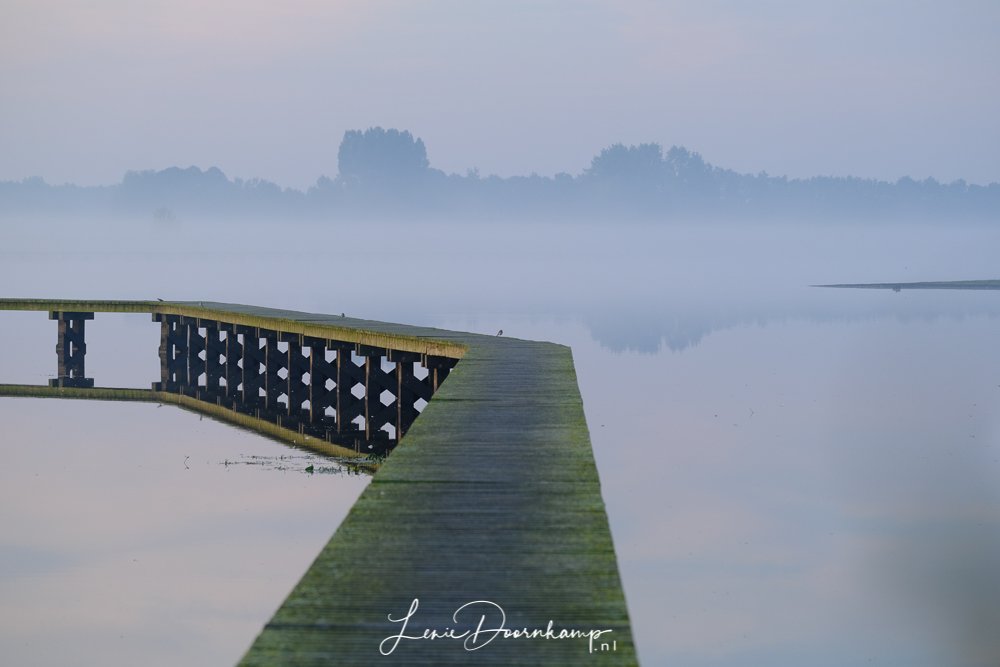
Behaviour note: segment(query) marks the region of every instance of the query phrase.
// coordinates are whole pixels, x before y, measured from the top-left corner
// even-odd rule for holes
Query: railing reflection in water
[[[161,400],[166,394],[185,398],[177,403],[198,410],[201,404],[216,416],[253,428],[254,423],[273,425],[282,431],[287,441],[289,432],[334,444],[361,454],[383,456],[399,442],[456,364],[456,359],[384,348],[202,318],[154,313],[152,319],[160,324],[160,381],[153,383],[151,392],[130,392],[130,400]],[[86,345],[84,323],[95,316],[91,312],[50,312],[50,319],[58,321],[58,377],[49,381],[51,388],[71,389],[74,396],[115,400],[110,388],[95,387],[94,379],[86,377],[85,364]],[[34,395],[59,395],[39,391]],[[266,429],[273,436],[273,426]]]

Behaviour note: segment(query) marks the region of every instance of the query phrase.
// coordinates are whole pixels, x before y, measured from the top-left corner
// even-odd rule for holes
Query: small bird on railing
[[[503,330],[501,329],[497,332],[496,336],[502,336],[503,334]]]

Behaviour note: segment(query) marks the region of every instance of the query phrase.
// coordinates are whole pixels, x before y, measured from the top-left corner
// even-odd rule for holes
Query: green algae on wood
[[[460,359],[466,348],[459,343],[434,337],[433,332],[452,333],[428,328],[428,335],[398,333],[391,325],[354,318],[315,315],[251,306],[200,301],[157,301],[22,299],[0,299],[0,310],[85,312],[102,313],[142,313],[183,316],[270,329],[281,332],[335,340],[382,348]]]

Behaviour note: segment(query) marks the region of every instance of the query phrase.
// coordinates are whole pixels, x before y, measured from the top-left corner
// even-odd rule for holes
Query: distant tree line
[[[378,127],[345,133],[338,152],[338,175],[334,178],[322,177],[306,191],[284,188],[264,180],[228,179],[219,169],[177,168],[127,173],[119,185],[92,187],[47,184],[39,178],[0,183],[0,213],[83,214],[142,216],[166,220],[189,216],[313,218],[323,219],[393,217],[475,220],[522,218],[593,219],[668,221],[700,219],[909,219],[994,220],[1000,218],[1000,184],[974,185],[960,180],[947,184],[931,179],[919,181],[904,177],[895,183],[850,177],[818,177],[802,179],[738,173],[706,163],[699,154],[676,145],[665,152],[657,143],[609,146],[592,159],[591,166],[578,175],[483,177],[473,170],[462,176],[431,168],[424,143],[407,132]]]

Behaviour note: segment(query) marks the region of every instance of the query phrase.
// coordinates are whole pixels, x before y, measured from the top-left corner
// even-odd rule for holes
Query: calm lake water
[[[997,665],[1000,656],[1000,370],[1000,292],[830,290],[808,287],[818,283],[995,278],[1000,232],[974,228],[844,225],[839,227],[714,225],[656,230],[641,226],[371,226],[287,229],[287,244],[256,242],[254,225],[235,235],[224,225],[157,227],[147,222],[97,228],[44,221],[0,231],[0,279],[5,296],[219,300],[349,315],[560,342],[572,346],[639,653],[644,665]],[[362,476],[303,473],[310,457],[268,440],[165,406],[0,398],[3,444],[0,568],[0,654],[36,664],[65,664],[68,655],[96,664],[152,664],[149,656],[165,656],[163,664],[234,663],[334,529],[366,482]],[[158,377],[158,328],[144,316],[98,316],[88,327],[88,373],[101,385],[145,387]],[[44,383],[55,370],[55,325],[37,314],[0,313],[0,382]]]

